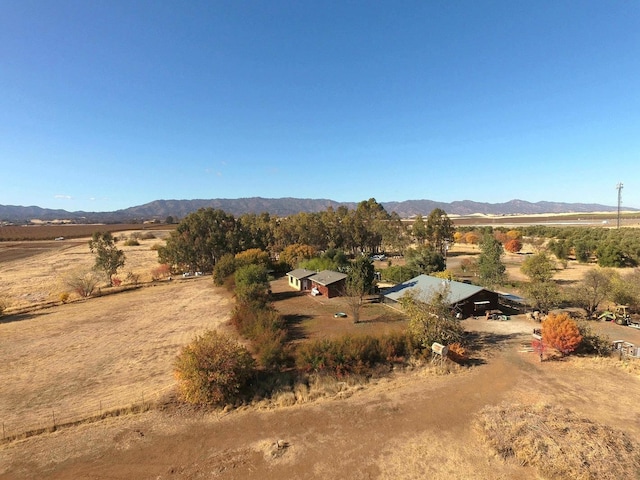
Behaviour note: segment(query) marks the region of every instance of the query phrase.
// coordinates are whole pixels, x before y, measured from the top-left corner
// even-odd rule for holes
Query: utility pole
[[[623,184],[620,182],[615,186],[618,191],[617,215],[617,227],[619,230],[620,226],[620,221],[621,201],[621,193],[623,188]]]

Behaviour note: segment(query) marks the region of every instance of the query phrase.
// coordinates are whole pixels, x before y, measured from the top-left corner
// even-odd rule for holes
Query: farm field
[[[0,242],[0,297],[8,302],[8,313],[15,309],[32,307],[49,302],[58,302],[61,293],[70,291],[65,284],[65,278],[70,275],[89,271],[95,263],[95,257],[88,248],[89,237],[59,241],[30,241],[18,242],[10,241]],[[125,246],[122,241],[116,245],[126,253],[126,264],[120,275],[123,279],[128,271],[139,275],[141,283],[151,281],[151,270],[158,266],[157,252],[150,248],[155,244],[163,244],[163,240],[168,234],[168,230],[157,230],[152,233],[156,238],[143,240],[139,240],[140,246]],[[118,235],[130,235],[134,233],[143,233],[142,230],[119,231]]]
[[[49,224],[23,226],[11,225],[0,226],[0,241],[11,241],[54,240],[59,237],[66,239],[72,239],[89,237],[96,231],[103,231],[116,232],[142,230],[145,231],[168,230],[172,227],[170,226],[159,224]]]
[[[540,363],[534,354],[522,351],[535,324],[520,315],[507,322],[466,319],[462,324],[479,339],[482,350],[475,353],[475,366],[442,376],[424,368],[409,369],[363,385],[327,384],[327,398],[279,407],[264,403],[224,412],[205,412],[177,406],[169,400],[173,383],[171,366],[178,349],[204,328],[224,328],[232,303],[227,291],[213,287],[209,276],[158,283],[131,291],[5,317],[0,322],[0,377],[0,414],[6,434],[27,429],[58,424],[141,403],[159,401],[161,408],[137,414],[103,419],[0,445],[0,479],[129,479],[210,478],[233,479],[307,478],[404,479],[423,478],[540,479],[535,469],[496,456],[481,439],[473,423],[481,408],[502,403],[547,404],[570,408],[580,415],[640,438],[640,415],[636,406],[640,390],[640,367],[612,359],[573,358],[562,361]],[[404,322],[382,304],[365,305],[361,324],[332,316],[337,311],[348,311],[341,299],[317,299],[293,294],[282,279],[272,283],[278,309],[296,321],[301,338],[402,329]],[[76,245],[52,249],[2,262],[2,276],[8,268],[14,283],[9,291],[19,298],[26,293],[42,292],[24,300],[35,304],[47,289],[56,292],[57,272],[93,263],[85,240]],[[127,251],[127,266],[142,274],[151,270],[156,263],[151,241]],[[640,331],[611,324],[592,323],[615,339],[621,334],[640,335]],[[40,268],[50,273],[34,278],[19,271]],[[571,265],[557,274],[578,275]]]

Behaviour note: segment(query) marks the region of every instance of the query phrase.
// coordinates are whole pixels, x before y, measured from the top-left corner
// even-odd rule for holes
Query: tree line
[[[173,269],[212,272],[217,262],[226,254],[233,254],[252,249],[258,249],[268,252],[274,259],[293,246],[315,252],[342,251],[350,255],[364,254],[369,255],[381,252],[393,252],[404,254],[412,244],[416,243],[442,255],[452,237],[454,229],[451,221],[443,210],[435,209],[425,220],[421,217],[416,218],[411,229],[395,212],[389,213],[374,198],[360,202],[353,211],[345,207],[333,208],[317,213],[300,213],[286,217],[276,217],[267,213],[257,214],[244,214],[237,218],[219,209],[201,209],[188,215],[180,222],[167,240],[166,245],[158,250],[161,263],[169,264]]]

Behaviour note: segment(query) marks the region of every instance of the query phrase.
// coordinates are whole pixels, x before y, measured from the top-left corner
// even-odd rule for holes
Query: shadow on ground
[[[303,321],[311,319],[313,317],[309,315],[299,314],[289,314],[283,316],[287,326],[287,341],[291,341],[300,340],[307,338],[307,336],[301,324]]]

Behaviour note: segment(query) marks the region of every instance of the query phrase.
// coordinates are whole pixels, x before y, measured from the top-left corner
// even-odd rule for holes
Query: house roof
[[[313,270],[304,269],[300,268],[302,269],[296,269],[291,271],[287,273],[288,276],[299,279],[304,279],[316,274],[317,272]]]
[[[402,296],[408,291],[412,289],[417,289],[426,295],[438,291],[444,286],[448,286],[449,290],[449,299],[451,305],[461,302],[485,289],[481,287],[465,283],[455,281],[451,281],[423,274],[390,288],[383,296],[394,301],[399,301]]]
[[[335,283],[346,278],[347,276],[346,274],[329,270],[324,270],[308,278],[313,282],[325,286]]]

